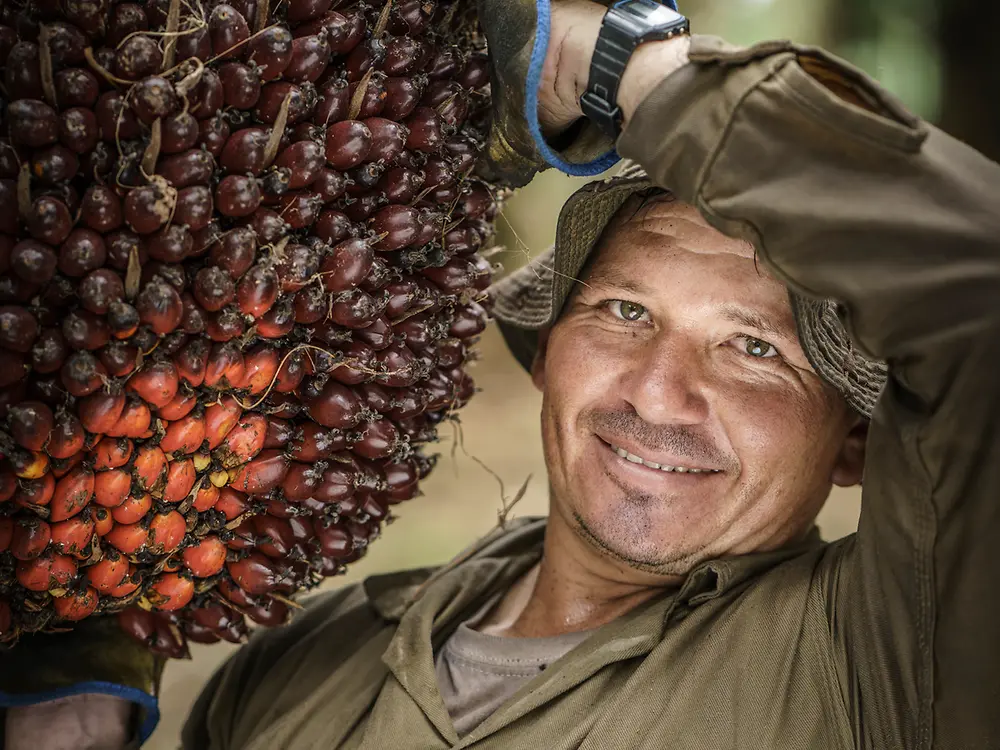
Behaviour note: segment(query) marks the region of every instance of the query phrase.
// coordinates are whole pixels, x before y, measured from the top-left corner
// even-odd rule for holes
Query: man
[[[910,115],[866,76],[819,51],[777,42],[742,51],[696,35],[638,45],[615,97],[624,127],[617,150],[646,169],[582,189],[561,214],[554,256],[498,285],[496,311],[509,342],[543,394],[541,422],[551,486],[551,516],[507,526],[443,569],[384,575],[322,597],[287,627],[261,634],[217,673],[198,701],[184,732],[184,748],[452,748],[794,748],[996,748],[1000,745],[997,563],[991,547],[1000,523],[998,336],[1000,332],[1000,167]],[[554,144],[587,137],[578,124],[606,8],[575,0],[555,4],[538,102],[541,124]],[[812,524],[832,484],[858,484],[864,475],[864,501],[858,534],[828,545],[815,538]],[[495,1],[486,21],[501,80],[526,69],[518,22],[529,3]],[[494,167],[532,171],[531,138],[509,101],[491,155]],[[7,716],[8,748],[29,736],[37,749],[46,741],[30,708]]]

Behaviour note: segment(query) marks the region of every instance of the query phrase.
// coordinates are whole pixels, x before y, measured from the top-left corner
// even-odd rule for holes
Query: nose
[[[705,363],[696,346],[686,340],[682,333],[663,330],[644,342],[638,350],[625,378],[623,395],[642,419],[651,424],[698,424],[707,420],[708,412]]]

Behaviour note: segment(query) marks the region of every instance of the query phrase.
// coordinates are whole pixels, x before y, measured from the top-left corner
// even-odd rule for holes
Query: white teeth
[[[630,462],[643,465],[651,468],[666,472],[687,473],[715,473],[719,470],[705,469],[697,469],[664,465],[644,459],[640,457],[614,445],[610,445],[616,454]]]

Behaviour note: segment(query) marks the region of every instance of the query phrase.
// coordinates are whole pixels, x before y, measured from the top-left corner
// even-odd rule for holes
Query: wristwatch
[[[611,6],[605,14],[593,55],[589,74],[588,89],[580,98],[583,114],[614,140],[620,135],[622,114],[617,102],[617,95],[622,76],[634,50],[643,42],[663,40],[689,32],[689,22],[687,18],[658,0],[620,0]]]

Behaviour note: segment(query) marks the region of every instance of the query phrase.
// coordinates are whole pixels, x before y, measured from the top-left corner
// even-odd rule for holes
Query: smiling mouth
[[[611,449],[615,453],[620,457],[630,462],[663,472],[668,473],[709,474],[714,474],[721,473],[721,470],[715,469],[705,469],[680,466],[674,466],[663,464],[641,457],[611,443],[606,443]]]

